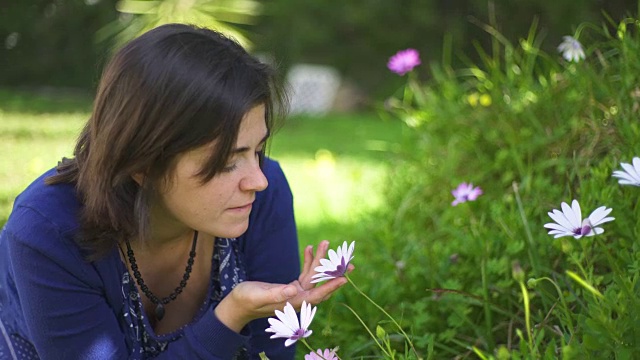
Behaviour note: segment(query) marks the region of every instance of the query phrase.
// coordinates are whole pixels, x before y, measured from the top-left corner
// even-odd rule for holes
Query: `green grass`
[[[329,115],[322,117],[293,117],[287,120],[275,134],[269,154],[281,163],[294,193],[296,216],[302,245],[318,243],[322,239],[341,239],[349,233],[360,216],[381,204],[381,188],[386,172],[386,158],[389,151],[397,147],[401,135],[402,127],[400,123],[382,121],[372,114],[357,114],[353,115]],[[4,223],[8,216],[15,196],[37,176],[55,165],[64,156],[70,156],[78,133],[89,115],[90,99],[75,95],[36,94],[6,89],[0,89],[0,151],[4,156],[0,157],[0,223]]]
[[[0,224],[4,223],[7,219],[15,198],[33,179],[48,169],[56,165],[62,157],[71,155],[75,139],[88,115],[89,104],[86,99],[80,99],[76,97],[56,97],[40,95],[28,95],[23,92],[10,91],[3,88],[0,92],[0,158]]]
[[[382,205],[383,184],[388,172],[388,158],[398,146],[403,128],[400,123],[383,121],[371,114],[359,114],[357,115],[335,115],[317,118],[305,117],[291,118],[275,135],[269,153],[280,162],[289,180],[294,195],[295,209],[301,245],[316,244],[323,239],[342,241],[359,230],[357,226],[363,215]]]

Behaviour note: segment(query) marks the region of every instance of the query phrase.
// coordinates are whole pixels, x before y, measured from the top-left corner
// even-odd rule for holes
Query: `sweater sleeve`
[[[242,247],[246,263],[247,279],[272,283],[288,283],[298,278],[300,271],[300,263],[297,232],[294,216],[292,193],[286,178],[278,163],[267,158],[264,169],[269,185],[266,190],[258,194],[259,207],[251,214],[249,230],[243,237]],[[281,360],[293,359],[295,354],[295,346],[285,347],[283,339],[269,339],[269,333],[264,332],[269,326],[266,317],[252,321],[248,326],[251,330],[250,351],[252,359],[259,359],[258,354],[264,351],[269,358]]]
[[[115,309],[107,302],[103,280],[92,264],[82,259],[80,251],[56,226],[36,210],[25,207],[16,207],[2,236],[7,247],[10,263],[9,270],[12,274],[26,325],[27,336],[35,347],[41,359],[123,359],[135,357],[127,345],[125,334],[117,317],[122,309]],[[187,327],[182,337],[172,342],[158,358],[163,359],[187,358],[192,359],[231,359],[239,347],[247,338],[229,329],[217,319],[211,309],[210,316],[205,316]]]

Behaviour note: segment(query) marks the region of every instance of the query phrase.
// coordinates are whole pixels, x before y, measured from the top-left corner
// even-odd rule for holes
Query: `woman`
[[[155,28],[124,46],[107,65],[100,81],[92,114],[75,145],[75,159],[67,159],[32,183],[16,200],[12,213],[0,236],[0,320],[5,345],[0,357],[23,359],[211,359],[256,358],[262,350],[272,359],[293,359],[293,349],[284,348],[281,341],[267,339],[265,318],[289,302],[299,307],[303,300],[317,304],[345,283],[345,278],[335,279],[315,288],[310,282],[313,269],[325,255],[329,243],[322,241],[313,257],[311,246],[305,249],[302,274],[300,270],[290,188],[278,164],[263,156],[280,96],[269,68],[246,53],[239,45],[212,30],[174,24]]]

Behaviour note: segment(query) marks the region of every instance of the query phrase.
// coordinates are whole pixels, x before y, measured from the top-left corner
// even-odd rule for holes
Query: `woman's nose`
[[[252,166],[249,173],[245,177],[241,183],[241,189],[245,191],[261,191],[266,189],[268,185],[268,181],[261,168],[256,161],[256,165]]]

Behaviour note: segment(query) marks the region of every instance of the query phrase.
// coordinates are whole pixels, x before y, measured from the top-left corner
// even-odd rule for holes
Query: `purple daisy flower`
[[[324,352],[320,349],[317,350],[317,352],[312,352],[306,355],[305,355],[304,359],[307,360],[337,360],[339,359],[336,354],[336,349],[325,349]]]
[[[482,188],[478,187],[474,188],[472,183],[463,182],[455,189],[451,192],[455,199],[452,203],[452,207],[457,205],[468,201],[472,201],[476,200],[479,196],[483,194]]]
[[[409,48],[409,49],[399,51],[394,55],[390,58],[387,64],[388,69],[397,74],[401,76],[411,71],[415,67],[421,64],[421,62],[418,51],[414,49]]]

